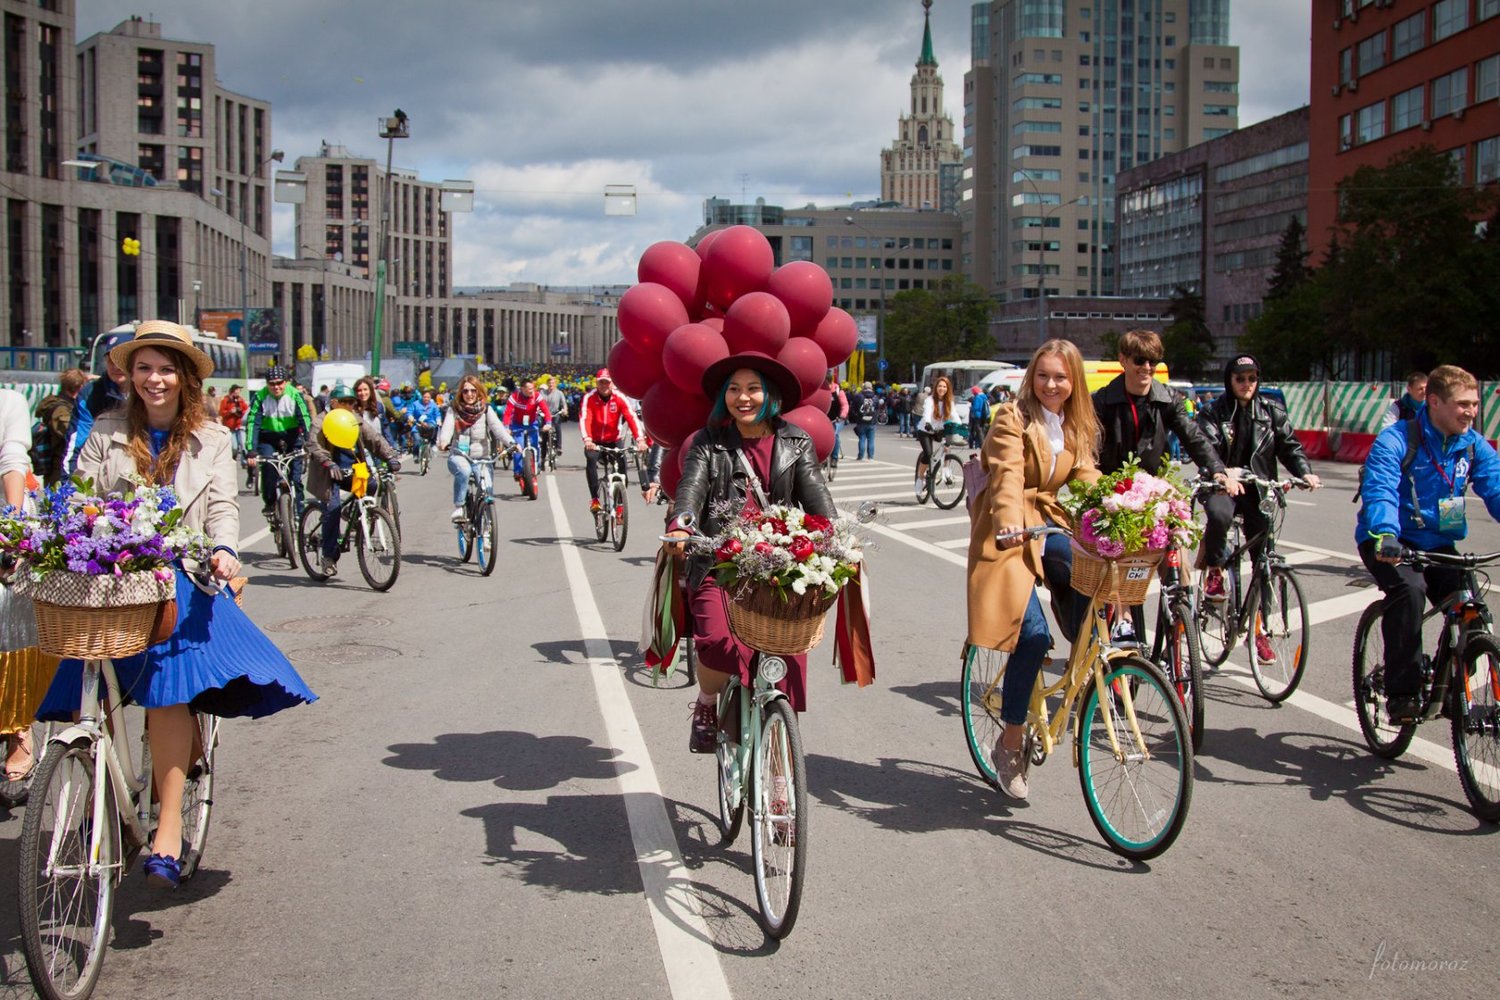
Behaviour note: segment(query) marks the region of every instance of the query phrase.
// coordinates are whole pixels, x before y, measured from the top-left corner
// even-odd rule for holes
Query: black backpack
[[[1404,483],[1408,478],[1417,456],[1417,452],[1421,445],[1421,431],[1419,422],[1413,418],[1400,421],[1404,426],[1406,434],[1406,448],[1400,464],[1401,481]],[[1357,477],[1357,487],[1350,501],[1355,503],[1360,502],[1366,467],[1361,463]],[[1474,464],[1475,446],[1471,443],[1467,449],[1467,459],[1471,470]]]
[[[876,408],[875,398],[871,395],[864,395],[861,400],[859,412],[862,417],[868,417],[873,418],[875,414]]]

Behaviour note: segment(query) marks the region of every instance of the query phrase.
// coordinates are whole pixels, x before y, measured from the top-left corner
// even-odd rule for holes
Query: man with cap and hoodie
[[[1313,488],[1320,487],[1280,400],[1259,394],[1259,363],[1249,354],[1240,354],[1227,363],[1224,378],[1226,392],[1199,412],[1198,425],[1227,470],[1246,469],[1262,479],[1276,479],[1278,459],[1292,475],[1307,481]],[[1244,523],[1246,536],[1252,538],[1266,530],[1269,521],[1260,508],[1260,488],[1251,485],[1234,497],[1222,492],[1210,495],[1204,502],[1207,522],[1201,549],[1209,570],[1205,584],[1205,597],[1210,600],[1224,600],[1226,596],[1222,570],[1228,555],[1227,534],[1233,517],[1238,513]],[[1266,636],[1256,633],[1256,655],[1261,662],[1274,662],[1274,653]],[[1252,549],[1258,554],[1259,544]]]
[[[599,481],[597,445],[617,446],[621,444],[621,423],[628,427],[638,452],[646,451],[646,438],[629,403],[613,391],[613,381],[606,367],[597,373],[594,388],[584,396],[579,409],[580,433],[585,451],[585,470],[590,496],[591,513],[596,513],[600,508],[598,497]]]

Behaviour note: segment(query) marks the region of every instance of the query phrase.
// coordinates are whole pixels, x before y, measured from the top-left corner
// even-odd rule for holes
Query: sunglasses
[[[275,381],[268,381],[267,384],[270,387],[277,387],[286,385],[284,380],[277,380]]]
[[[1154,366],[1159,363],[1159,359],[1155,359],[1144,355],[1137,355],[1130,359],[1134,365],[1139,366],[1149,365]]]
[[[1258,382],[1258,374],[1236,374],[1232,376],[1234,383],[1247,384],[1253,384]]]

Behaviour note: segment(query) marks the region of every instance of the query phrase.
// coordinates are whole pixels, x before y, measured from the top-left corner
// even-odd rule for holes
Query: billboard
[[[870,314],[854,317],[858,332],[856,350],[874,352],[877,348],[877,316]]]
[[[252,353],[281,354],[281,309],[253,307],[248,310],[250,335],[247,350]],[[203,332],[223,339],[242,340],[242,310],[237,309],[202,309],[199,314],[199,327]]]

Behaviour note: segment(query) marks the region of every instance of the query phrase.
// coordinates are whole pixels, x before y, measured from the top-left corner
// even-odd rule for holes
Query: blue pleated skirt
[[[170,638],[138,655],[112,661],[126,699],[149,709],[187,703],[195,710],[226,717],[262,717],[317,699],[283,653],[245,614],[226,591],[212,595],[203,592],[181,571],[176,573],[177,624]],[[80,707],[82,661],[63,659],[37,713],[38,719],[69,722]]]

